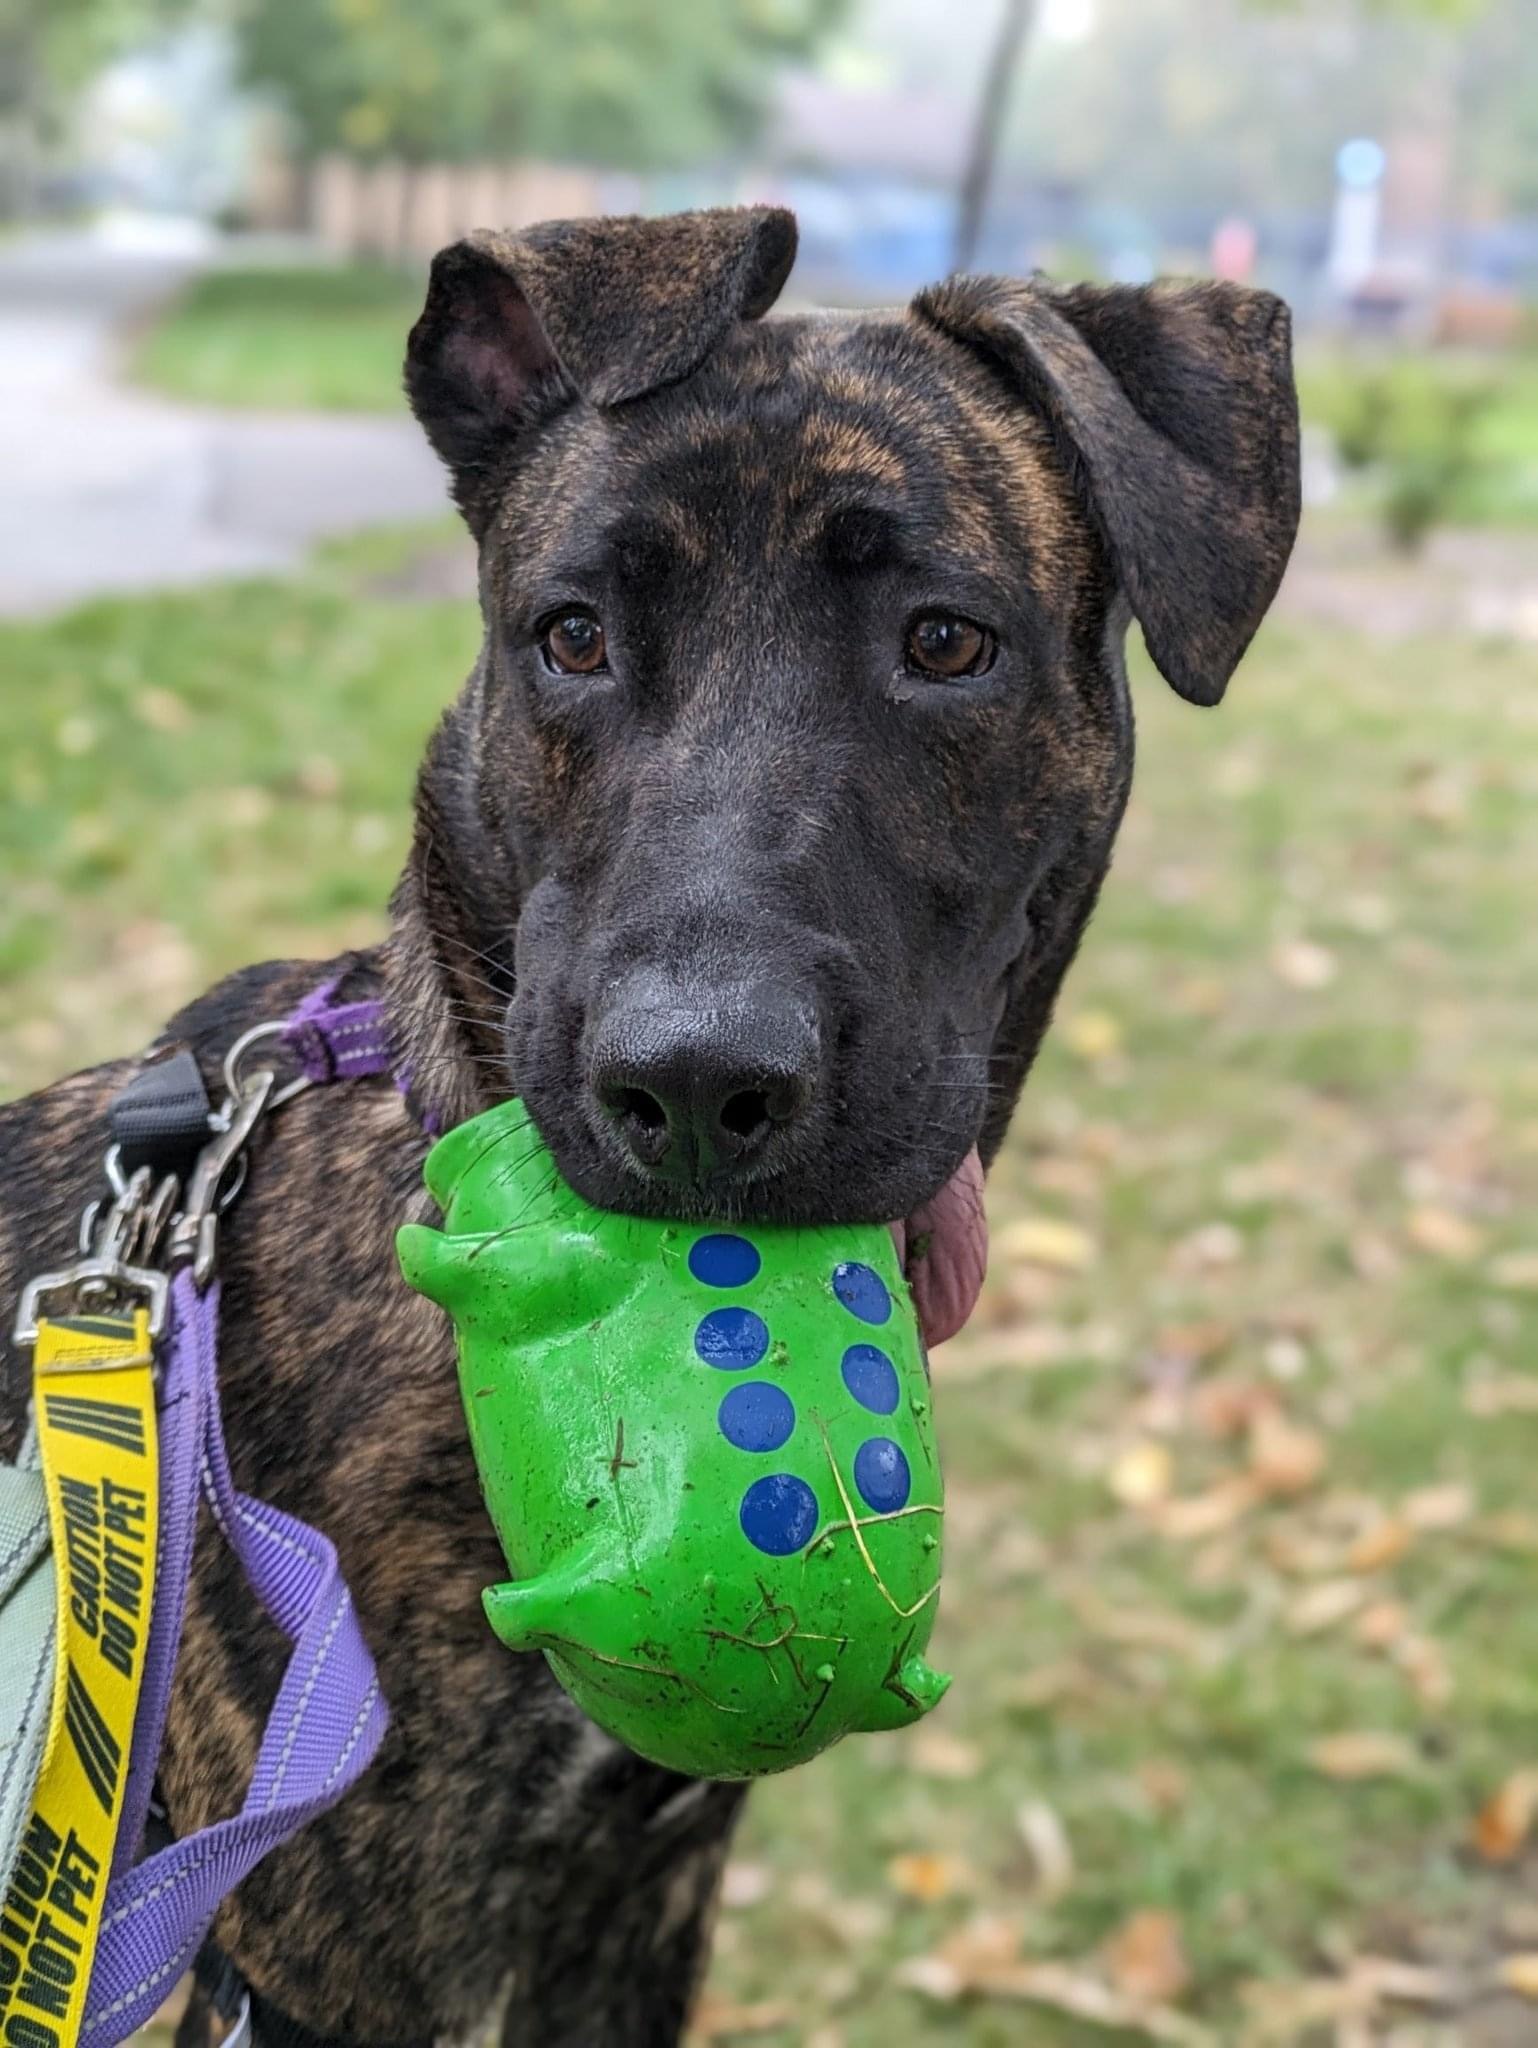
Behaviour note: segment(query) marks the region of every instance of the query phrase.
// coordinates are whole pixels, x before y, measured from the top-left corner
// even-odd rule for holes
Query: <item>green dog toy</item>
[[[924,1662],[939,1589],[943,1500],[926,1367],[916,1321],[888,1231],[882,1226],[725,1228],[642,1219],[594,1209],[565,1184],[522,1103],[509,1101],[449,1133],[430,1152],[425,1176],[446,1228],[403,1227],[397,1245],[407,1282],[448,1310],[457,1329],[461,1388],[483,1492],[514,1579],[483,1596],[494,1631],[511,1649],[543,1651],[559,1683],[596,1723],[638,1753],[679,1773],[735,1780],[793,1767],[850,1732],[899,1728],[935,1706],[950,1682]]]

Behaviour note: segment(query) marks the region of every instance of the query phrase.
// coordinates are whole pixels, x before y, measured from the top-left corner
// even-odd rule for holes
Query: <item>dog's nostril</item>
[[[758,1135],[771,1120],[771,1109],[767,1094],[762,1090],[742,1090],[729,1096],[719,1110],[719,1120],[723,1128],[734,1137],[745,1140]]]
[[[672,1140],[666,1107],[656,1095],[647,1089],[627,1084],[616,1084],[598,1091],[603,1107],[633,1156],[647,1166],[656,1166],[668,1151]]]
[[[667,1128],[667,1115],[662,1103],[647,1090],[631,1086],[622,1086],[606,1091],[604,1101],[611,1115],[629,1121],[647,1133],[664,1133]]]

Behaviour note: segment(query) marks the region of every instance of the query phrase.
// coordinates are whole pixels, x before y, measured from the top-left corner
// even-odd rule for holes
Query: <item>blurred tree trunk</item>
[[[1036,10],[1036,0],[1006,0],[997,36],[982,83],[966,168],[960,190],[952,266],[959,272],[970,268],[976,259],[1009,94]]]

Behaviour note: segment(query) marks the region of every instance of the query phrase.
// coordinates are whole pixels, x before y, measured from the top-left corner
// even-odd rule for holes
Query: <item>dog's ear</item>
[[[457,496],[473,523],[477,481],[507,442],[549,399],[563,393],[602,407],[613,407],[687,375],[703,361],[735,322],[760,317],[775,302],[793,262],[796,244],[795,216],[780,207],[721,208],[654,218],[613,216],[545,223],[520,232],[480,231],[442,251],[432,265],[426,304],[409,340],[404,377],[410,402],[429,439],[453,474]]]
[[[1271,294],[1223,283],[1056,288],[1042,281],[959,276],[918,296],[914,311],[947,333],[984,353],[1044,417],[1162,675],[1185,699],[1208,706],[1218,701],[1277,589],[1295,537],[1300,507],[1298,423],[1288,308]]]

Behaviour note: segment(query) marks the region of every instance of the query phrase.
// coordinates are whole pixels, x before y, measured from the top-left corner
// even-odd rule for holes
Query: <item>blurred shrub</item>
[[[1382,518],[1389,540],[1405,553],[1417,552],[1433,529],[1448,519],[1482,465],[1475,441],[1480,420],[1494,399],[1489,388],[1444,389],[1430,408],[1413,416],[1413,429],[1398,443],[1391,434],[1383,474]]]
[[[1405,553],[1417,552],[1433,530],[1476,502],[1493,466],[1480,434],[1498,393],[1488,376],[1442,365],[1436,359],[1408,357],[1373,365],[1345,363],[1305,387],[1305,403],[1316,420],[1330,429],[1342,464],[1362,474],[1371,491],[1388,540]]]

